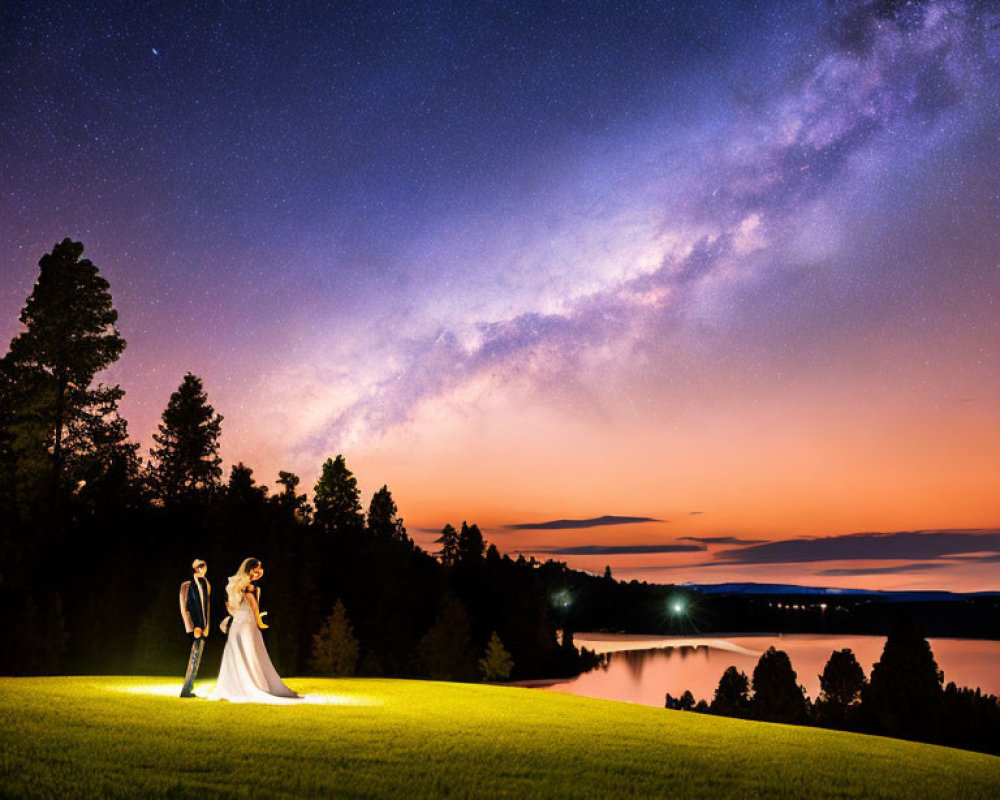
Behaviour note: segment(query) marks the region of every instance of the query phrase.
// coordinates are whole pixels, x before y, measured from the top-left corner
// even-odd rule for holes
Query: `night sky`
[[[1000,508],[1000,4],[974,0],[891,2],[487,3],[11,2],[0,4],[0,335],[9,343],[42,255],[66,235],[81,241],[110,284],[128,349],[104,378],[126,389],[123,413],[145,453],[165,404],[187,370],[199,375],[223,421],[223,457],[252,465],[260,482],[273,485],[279,468],[296,471],[310,487],[324,458],[344,452],[367,500],[387,482],[412,535],[426,547],[444,522],[476,521],[502,551],[533,553],[622,578],[706,582],[748,580],[878,588],[999,589]]]

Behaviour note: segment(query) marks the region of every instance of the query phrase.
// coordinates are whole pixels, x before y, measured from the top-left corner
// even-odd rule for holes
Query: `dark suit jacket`
[[[195,628],[201,628],[204,636],[208,636],[210,624],[210,600],[211,586],[207,579],[193,577],[190,581],[184,582],[181,587],[181,611],[187,633],[192,633]]]

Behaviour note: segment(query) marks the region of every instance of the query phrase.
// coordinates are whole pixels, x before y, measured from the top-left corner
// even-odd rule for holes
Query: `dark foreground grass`
[[[747,722],[515,688],[396,680],[291,680],[293,689],[318,695],[326,702],[289,708],[176,699],[179,681],[161,678],[80,678],[0,679],[0,791],[4,797],[119,797],[126,798],[298,797],[419,798],[423,797],[736,798],[987,798],[1000,796],[1000,758],[927,745],[814,729]]]

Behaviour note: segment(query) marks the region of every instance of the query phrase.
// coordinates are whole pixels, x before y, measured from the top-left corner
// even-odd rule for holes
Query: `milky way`
[[[188,369],[198,374],[224,417],[224,456],[251,464],[265,484],[286,468],[312,482],[323,458],[343,451],[367,494],[387,482],[419,540],[447,521],[477,520],[503,549],[568,554],[570,563],[599,571],[608,559],[621,576],[682,580],[767,578],[848,585],[992,588],[988,559],[949,554],[947,563],[871,560],[759,566],[718,555],[718,542],[919,530],[985,530],[1000,523],[1000,314],[1000,8],[990,2],[796,2],[762,3],[261,4],[257,3],[3,4],[0,58],[0,333],[10,340],[42,254],[66,235],[79,239],[111,284],[128,350],[106,379],[122,383],[132,435],[146,446],[167,398]],[[652,523],[553,531],[546,520],[646,516]],[[684,536],[713,544],[685,556]]]

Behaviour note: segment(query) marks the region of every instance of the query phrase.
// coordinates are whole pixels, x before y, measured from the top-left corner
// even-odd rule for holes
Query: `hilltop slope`
[[[971,798],[993,796],[1000,788],[1000,759],[958,750],[832,731],[741,721],[508,687],[391,680],[290,680],[289,684],[326,702],[294,707],[242,706],[173,697],[181,681],[166,678],[0,678],[0,784],[4,797],[207,797],[216,796],[301,797],[334,796],[401,798],[434,797],[634,797]]]

